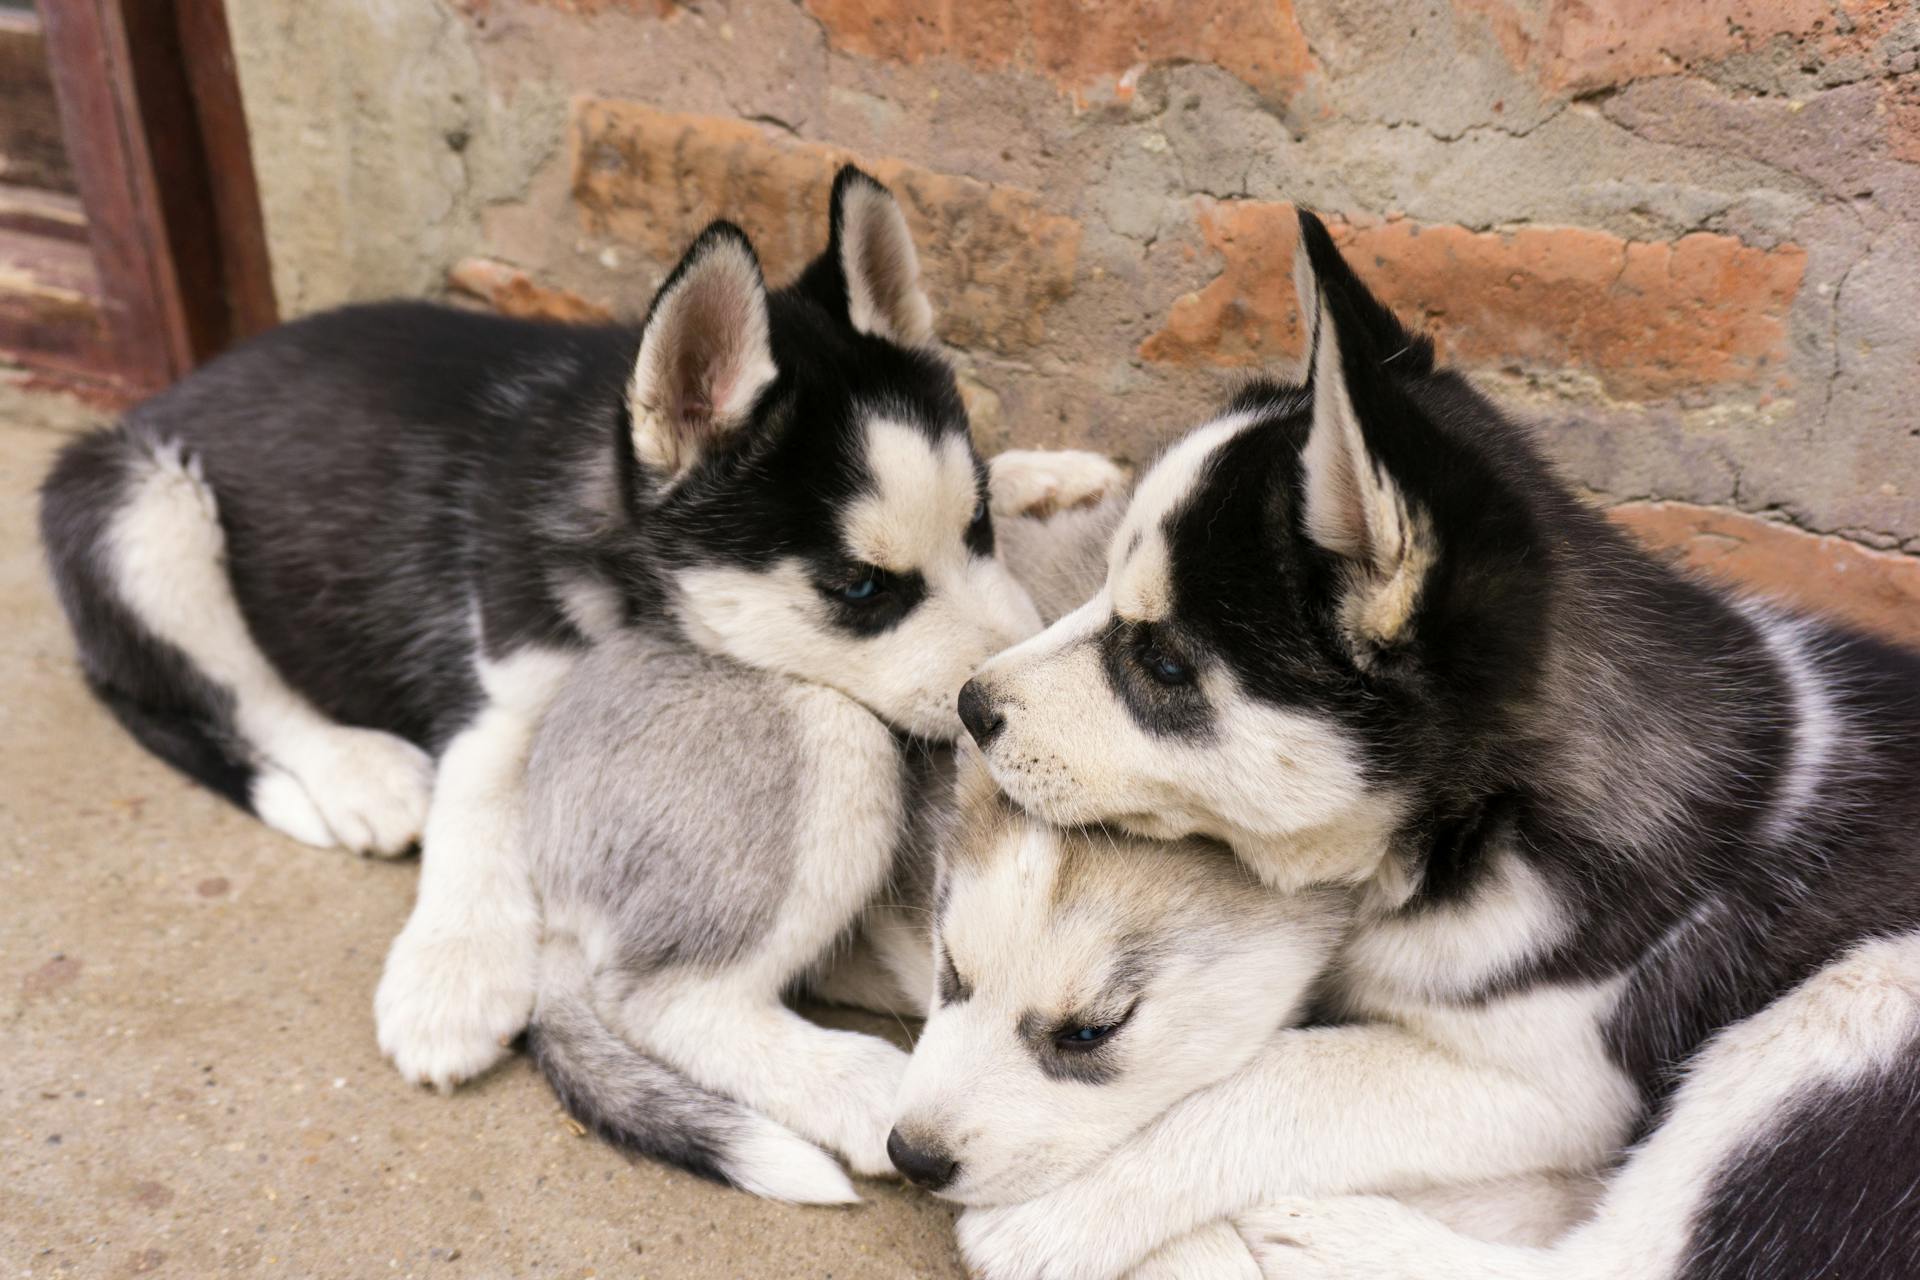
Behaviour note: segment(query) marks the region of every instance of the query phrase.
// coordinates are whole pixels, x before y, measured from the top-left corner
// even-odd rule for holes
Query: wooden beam
[[[70,160],[84,207],[120,377],[137,391],[162,388],[235,340],[272,323],[274,309],[265,243],[221,0],[43,0],[41,17]]]
[[[49,73],[41,25],[34,13],[0,9],[0,182],[71,194],[76,190],[62,141],[59,113]]]

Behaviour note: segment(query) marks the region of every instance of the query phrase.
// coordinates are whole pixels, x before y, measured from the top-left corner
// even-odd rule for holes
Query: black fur
[[[1807,1099],[1778,1119],[1772,1130],[1720,1171],[1678,1280],[1780,1280],[1785,1277],[1832,1278],[1836,1280],[1909,1280],[1920,1275],[1920,1172],[1912,1158],[1914,1117],[1920,1114],[1920,1053],[1910,1049],[1908,1059],[1893,1070]]]

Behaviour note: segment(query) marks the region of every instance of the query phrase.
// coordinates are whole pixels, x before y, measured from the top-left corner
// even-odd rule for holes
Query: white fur
[[[1230,673],[1216,666],[1200,673],[1200,686],[1217,716],[1214,735],[1200,743],[1147,734],[1113,693],[1098,645],[1113,616],[1139,616],[1117,608],[1109,588],[1041,634],[992,658],[976,676],[1008,710],[1007,723],[985,751],[995,779],[1018,802],[1056,823],[1114,820],[1143,835],[1167,838],[1198,832],[1228,841],[1269,885],[1283,890],[1330,882],[1360,883],[1378,873],[1397,812],[1391,800],[1366,786],[1358,746],[1331,719],[1253,701],[1242,694]],[[1121,565],[1135,602],[1155,595],[1139,583],[1138,564],[1152,554],[1153,534]],[[1128,541],[1131,517],[1114,538],[1116,557]],[[1284,785],[1275,785],[1274,764],[1286,766]]]
[[[1594,996],[1573,991],[1535,995],[1503,1011],[1500,1029],[1445,1026],[1451,1045],[1387,1024],[1278,1032],[1261,1059],[1225,1081],[1180,1102],[1108,1160],[1080,1179],[1025,1204],[968,1213],[959,1224],[960,1244],[969,1264],[995,1277],[1088,1280],[1117,1274],[1154,1248],[1206,1222],[1283,1196],[1405,1191],[1594,1165],[1618,1147],[1632,1114],[1624,1082],[1603,1089],[1598,1106],[1577,1091],[1592,1086],[1593,1073],[1583,1064],[1563,1075],[1547,1062],[1552,1045],[1584,1030],[1597,1050],[1599,1034],[1591,1019]],[[1499,1031],[1526,1034],[1534,1018],[1550,1024],[1530,1058],[1512,1068],[1468,1055],[1472,1050],[1500,1049]]]
[[[1789,688],[1793,706],[1791,760],[1763,830],[1772,841],[1787,841],[1823,791],[1829,764],[1844,727],[1841,714],[1817,666],[1811,641],[1816,629],[1810,624],[1756,604],[1747,606],[1746,613],[1773,655]]]
[[[1418,913],[1377,916],[1347,941],[1341,967],[1358,982],[1389,999],[1442,1000],[1468,996],[1544,952],[1566,935],[1572,924],[1563,906],[1530,864],[1510,851],[1503,851],[1491,862],[1486,876],[1465,900],[1425,905]]]
[[[1797,1096],[1859,1080],[1909,1052],[1920,1029],[1920,936],[1910,935],[1863,944],[1754,1016],[1720,1033],[1695,1060],[1666,1120],[1611,1181],[1593,1218],[1544,1249],[1498,1247],[1463,1237],[1405,1206],[1373,1198],[1287,1199],[1241,1216],[1240,1228],[1270,1277],[1298,1280],[1659,1280],[1673,1276],[1686,1256],[1690,1227],[1719,1169],[1763,1136]]]
[[[234,723],[257,771],[250,802],[261,820],[306,844],[342,846],[361,853],[391,855],[406,851],[419,836],[427,809],[433,766],[427,754],[394,735],[335,724],[288,686],[254,642],[232,593],[226,570],[226,546],[214,495],[195,462],[185,461],[177,447],[163,446],[150,457],[116,514],[105,545],[116,589],[124,603],[152,633],[181,651],[207,679],[232,694]]]
[[[997,559],[971,555],[963,539],[978,501],[972,457],[964,441],[953,437],[936,446],[924,432],[881,415],[867,426],[867,457],[877,488],[854,504],[842,519],[849,555],[892,572],[917,571],[926,581],[926,597],[901,623],[876,636],[856,637],[833,623],[830,603],[797,559],[783,559],[764,572],[737,568],[700,568],[678,575],[677,609],[695,643],[750,665],[837,688],[895,727],[936,739],[950,739],[962,731],[954,704],[961,685],[985,657],[1039,629],[1031,601]]]
[[[656,301],[644,333],[628,389],[633,445],[641,463],[670,479],[683,475],[715,441],[743,425],[762,391],[778,376],[771,352],[766,294],[757,260],[745,243],[724,235],[707,242],[682,268],[678,277]]]
[[[855,330],[907,346],[925,346],[933,341],[933,311],[921,285],[917,253],[903,214],[892,194],[876,184],[855,180],[844,187],[839,240],[842,270],[848,286],[849,318]]]
[[[801,1204],[825,1205],[857,1203],[860,1198],[840,1166],[822,1150],[769,1119],[754,1115],[747,1130],[731,1137],[723,1170],[733,1185],[744,1191],[764,1198]]]
[[[531,1013],[539,923],[522,840],[525,764],[535,728],[574,661],[566,652],[527,648],[479,666],[479,680],[487,702],[472,722],[451,740],[442,754],[423,846],[421,879],[414,911],[390,950],[375,1001],[380,1046],[407,1079],[446,1088],[480,1073],[500,1058]]]
[[[680,968],[647,975],[620,997],[615,1020],[625,1038],[703,1086],[744,1103],[806,1139],[841,1153],[857,1173],[889,1177],[894,1170],[885,1150],[892,1103],[907,1056],[877,1037],[819,1027],[783,1006],[782,992],[790,977],[822,955],[881,887],[890,868],[901,813],[893,780],[897,766],[893,738],[871,714],[832,690],[796,683],[788,694],[796,706],[792,722],[805,728],[805,817],[794,835],[791,885],[772,924],[752,951],[729,964],[705,970]]]
[[[959,1174],[940,1194],[968,1205],[1028,1200],[1091,1166],[1184,1095],[1230,1072],[1274,1026],[1296,1019],[1345,914],[1337,894],[1282,897],[1253,890],[1230,861],[1180,866],[1178,859],[1208,857],[1191,849],[1175,853],[1119,837],[1068,836],[1033,821],[1011,825],[981,863],[948,861],[948,898],[940,926],[941,946],[972,993],[965,1001],[931,1009],[898,1099],[896,1125],[911,1142],[936,1145],[958,1161]],[[1110,1051],[1120,1077],[1099,1087],[1047,1075],[1022,1032],[1022,1018],[1069,1016],[1091,1024],[1127,1020]],[[1061,884],[1063,841],[1090,842],[1106,863],[1089,889],[1074,893]],[[1139,992],[1109,986],[1130,945],[1151,949],[1152,976]],[[1236,918],[1212,918],[1191,903],[1191,895],[1213,892],[1224,915],[1238,885]],[[1108,877],[1131,880],[1122,893]]]
[[[990,460],[990,498],[992,514],[998,518],[1044,519],[1064,511],[1093,507],[1124,488],[1126,475],[1112,460],[1100,454],[1079,450],[1006,450]]]

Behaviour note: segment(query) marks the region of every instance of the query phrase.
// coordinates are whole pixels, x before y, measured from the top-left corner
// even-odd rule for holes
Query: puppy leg
[[[1905,1128],[1920,1084],[1920,937],[1911,935],[1865,943],[1753,1017],[1724,1031],[1702,1051],[1673,1100],[1668,1117],[1609,1182],[1596,1215],[1547,1249],[1505,1247],[1472,1240],[1401,1204],[1372,1198],[1286,1201],[1240,1216],[1238,1224],[1269,1277],[1459,1280],[1799,1280],[1841,1275],[1853,1280],[1898,1280],[1920,1274],[1920,1158]]]
[[[844,1155],[857,1173],[891,1175],[885,1142],[907,1055],[876,1037],[818,1027],[784,1007],[780,998],[842,939],[885,886],[901,827],[900,761],[891,734],[872,715],[835,692],[798,683],[785,694],[803,734],[802,814],[790,839],[791,872],[786,892],[762,937],[738,961],[697,971],[685,967],[644,976],[623,1000],[617,1015],[623,1035],[643,1050],[675,1066],[698,1084],[751,1106],[799,1133]]]
[[[1127,1275],[1127,1280],[1258,1280],[1261,1271],[1248,1246],[1231,1225],[1217,1220],[1161,1247]]]
[[[885,1148],[893,1101],[908,1057],[878,1037],[820,1027],[781,1005],[776,993],[743,981],[738,973],[711,977],[682,974],[650,978],[634,991],[616,1014],[623,1035],[642,1050],[672,1065],[700,1086],[739,1101],[812,1141],[842,1155],[857,1174],[892,1177],[894,1170]]]
[[[446,1089],[487,1069],[526,1025],[533,1001],[539,918],[523,845],[524,772],[533,732],[574,659],[562,651],[528,648],[481,667],[481,683],[489,701],[475,719],[452,739],[442,756],[425,838],[419,891],[413,912],[389,953],[374,1005],[380,1045],[407,1079]]]
[[[1406,1030],[1385,1024],[1279,1031],[1261,1057],[1228,1080],[1189,1096],[1086,1175],[1028,1203],[968,1212],[957,1229],[963,1255],[973,1267],[999,1279],[1095,1280],[1119,1274],[1164,1243],[1208,1221],[1287,1195],[1347,1193],[1421,1183],[1466,1183],[1554,1168],[1590,1166],[1605,1158],[1624,1137],[1631,1111],[1622,1098],[1570,1094],[1510,1072],[1468,1061]]]
[[[137,634],[118,637],[120,653],[148,636],[184,659],[196,683],[218,693],[222,706],[189,714],[159,705],[185,696],[178,684],[164,695],[124,687],[134,672],[90,669],[90,678],[111,707],[148,745],[212,785],[208,768],[196,768],[176,749],[189,729],[201,745],[188,754],[203,758],[219,748],[241,757],[225,770],[244,791],[244,803],[267,824],[305,843],[380,855],[400,854],[417,842],[427,810],[433,766],[426,752],[391,734],[336,724],[292,690],[255,643],[235,598],[226,568],[226,541],[214,493],[196,464],[176,447],[104,436],[121,454],[114,509],[86,574],[61,574],[64,596],[85,589],[105,593],[118,608],[92,610],[103,625],[109,612]],[[52,527],[64,495],[56,490],[57,475],[49,484],[45,518]],[[82,636],[83,650],[105,651],[106,638]],[[58,560],[74,561],[76,549],[49,547]],[[63,462],[62,473],[86,461],[78,454]],[[141,665],[152,679],[152,658]]]

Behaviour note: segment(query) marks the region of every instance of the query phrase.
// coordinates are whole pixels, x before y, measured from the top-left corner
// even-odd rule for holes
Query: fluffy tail
[[[550,941],[543,956],[540,991],[529,1036],[530,1051],[567,1111],[583,1125],[621,1149],[664,1161],[696,1174],[766,1198],[808,1204],[855,1203],[859,1198],[841,1167],[822,1150],[752,1109],[701,1088],[667,1065],[643,1054],[603,1022],[591,1000],[591,974],[584,956],[570,943]]]

